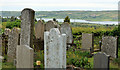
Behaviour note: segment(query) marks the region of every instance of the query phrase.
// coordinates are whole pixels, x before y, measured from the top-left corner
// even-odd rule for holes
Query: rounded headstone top
[[[24,8],[21,13],[24,11],[28,10],[34,12],[34,10],[30,8]]]

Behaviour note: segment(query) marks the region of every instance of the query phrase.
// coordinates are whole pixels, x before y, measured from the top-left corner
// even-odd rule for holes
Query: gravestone
[[[43,50],[44,48],[44,25],[42,20],[39,20],[37,24],[35,24],[35,32],[34,45],[35,51],[39,50]]]
[[[42,42],[44,39],[44,25],[42,21],[43,20],[39,20],[37,24],[35,26],[35,34],[36,38],[41,40]]]
[[[108,70],[109,68],[109,55],[107,55],[104,53],[98,52],[98,53],[94,55],[94,64],[93,68],[96,70],[98,69],[103,70],[101,69],[105,70]]]
[[[44,35],[44,58],[45,68],[66,68],[66,35],[64,34],[60,34],[60,32],[58,28],[53,28],[49,31],[51,32],[45,32]]]
[[[28,69],[33,68],[34,58],[33,59],[34,55],[34,52],[32,48],[26,45],[19,45],[17,46],[16,57],[16,62],[17,60],[16,64],[16,68],[19,68],[17,69],[21,68],[27,68],[27,70],[30,70]],[[21,70],[22,69],[20,69],[20,70]]]
[[[82,49],[84,50],[88,50],[92,49],[93,52],[94,49],[94,39],[93,34],[86,33],[82,33]]]
[[[73,41],[72,29],[71,28],[69,24],[69,23],[66,22],[62,24],[60,28],[60,32],[63,34],[66,34],[67,38],[67,43],[70,43],[71,44]],[[69,48],[71,46],[69,45],[68,45]]]
[[[109,36],[105,36],[105,38],[103,35],[102,40],[102,44],[101,51],[106,53],[106,54],[111,56],[112,57],[117,58],[118,56],[118,37]]]
[[[9,62],[13,62],[16,57],[16,48],[18,44],[19,40],[18,42],[19,36],[19,32],[17,28],[13,28],[11,32],[9,33],[8,38],[8,50],[7,54],[8,58],[7,61]]]
[[[26,9],[22,10],[21,15],[21,30],[20,41],[20,45],[27,45],[31,47],[33,47],[33,38],[34,24],[34,14],[35,14],[34,10],[28,8],[24,8]]]
[[[49,20],[45,25],[45,29],[43,30],[48,31],[50,31],[51,28],[59,28],[59,25],[55,22],[51,20]]]

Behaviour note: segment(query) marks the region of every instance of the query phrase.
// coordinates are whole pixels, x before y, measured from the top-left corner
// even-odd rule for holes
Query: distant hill
[[[80,19],[92,21],[117,21],[118,16],[118,12],[116,11],[36,11],[35,13],[35,17],[40,18],[54,18],[58,19],[56,18],[63,19],[67,16],[68,16],[72,19]],[[21,13],[20,11],[2,11],[2,16],[5,17],[11,17],[12,16],[19,17]]]

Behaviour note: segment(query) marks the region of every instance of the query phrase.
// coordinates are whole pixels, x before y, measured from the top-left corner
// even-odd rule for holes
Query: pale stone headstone
[[[34,62],[34,52],[32,48],[26,45],[19,45],[17,46],[16,57],[16,62],[17,60],[16,64],[16,68],[19,68],[17,69],[21,68],[25,68],[29,69],[30,68],[34,68],[33,64]]]
[[[44,35],[44,60],[45,68],[66,68],[66,34],[60,34],[60,32],[58,28],[53,28],[49,31],[51,32],[45,32]]]
[[[94,47],[94,39],[93,34],[86,33],[82,33],[82,49],[87,50],[92,49],[93,51]]]
[[[108,70],[109,68],[109,55],[107,55],[104,53],[99,52],[95,54],[94,57],[94,63],[93,68],[97,69],[95,70],[99,69],[103,69]]]
[[[19,34],[19,32],[17,28],[13,28],[11,32],[9,33],[8,38],[8,50],[7,54],[8,58],[7,61],[9,62],[13,62],[16,57],[16,48],[18,44]]]
[[[51,28],[59,28],[59,25],[55,22],[51,20],[49,21],[45,24],[45,29],[43,30],[47,31],[50,31]]]
[[[21,15],[21,30],[20,41],[20,45],[27,45],[31,47],[33,47],[33,38],[34,24],[34,14],[35,14],[34,10],[28,8],[24,8],[26,9],[22,10]]]
[[[60,31],[62,34],[66,34],[67,38],[67,43],[70,43],[70,45],[73,41],[72,29],[71,28],[69,24],[69,23],[66,22],[62,24],[60,28]],[[69,45],[69,47],[70,47],[70,46]]]
[[[43,20],[39,20],[37,24],[35,26],[35,34],[36,38],[42,40],[43,42],[44,38],[44,25],[42,21]]]
[[[109,36],[105,36],[105,38],[103,35],[102,40],[102,44],[101,51],[106,53],[106,54],[111,56],[112,57],[117,58],[118,56],[118,37]]]

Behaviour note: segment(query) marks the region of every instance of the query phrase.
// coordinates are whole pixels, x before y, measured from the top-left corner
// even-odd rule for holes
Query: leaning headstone
[[[90,48],[93,52],[94,46],[94,41],[93,37],[94,39],[93,34],[86,33],[82,33],[82,49],[85,50],[90,50]]]
[[[8,38],[8,50],[7,54],[8,58],[7,61],[9,62],[13,62],[16,57],[16,48],[18,44],[19,34],[19,32],[17,28],[13,28],[11,32],[9,33]]]
[[[111,56],[112,57],[117,58],[118,56],[118,37],[109,36],[105,36],[105,38],[103,35],[102,40],[102,44],[101,51],[106,53],[106,54]]]
[[[100,70],[104,69],[102,70],[108,70],[109,68],[109,55],[107,55],[104,53],[98,52],[98,53],[94,55],[94,64],[93,68],[96,70],[100,69]]]
[[[66,22],[62,24],[60,28],[60,32],[63,34],[66,34],[67,38],[67,43],[71,44],[73,41],[72,29],[71,28],[69,24],[69,23]],[[70,46],[69,45],[69,47],[70,47]]]
[[[44,38],[44,25],[42,21],[43,20],[39,20],[37,24],[35,26],[35,34],[36,38],[42,40],[43,42]]]
[[[66,35],[64,34],[60,34],[60,32],[58,28],[53,28],[49,31],[51,32],[45,32],[44,35],[44,58],[45,68],[66,68]]]
[[[31,47],[33,47],[33,38],[34,24],[34,14],[35,14],[34,10],[28,8],[24,8],[26,9],[22,10],[21,15],[21,30],[20,41],[20,45],[27,45]]]
[[[17,45],[16,58],[16,62],[17,60],[16,64],[16,68],[19,70],[19,69],[22,70],[19,68],[27,68],[27,70],[32,69],[33,68],[34,58],[33,59],[34,55],[33,57],[34,53],[34,52],[32,48],[26,45],[19,45],[18,47]]]
[[[51,28],[58,28],[59,26],[57,23],[51,20],[49,21],[45,24],[45,29],[43,30],[47,31],[50,31]]]

